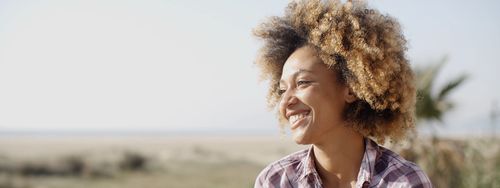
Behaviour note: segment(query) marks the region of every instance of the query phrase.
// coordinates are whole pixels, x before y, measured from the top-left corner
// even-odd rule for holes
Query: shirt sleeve
[[[421,170],[416,170],[411,172],[401,177],[406,179],[408,184],[407,185],[408,188],[433,188],[433,186],[430,180],[426,174]]]
[[[270,187],[265,185],[267,185],[266,180],[267,182],[267,177],[270,170],[270,166],[267,166],[260,172],[255,181],[254,188],[268,188]]]

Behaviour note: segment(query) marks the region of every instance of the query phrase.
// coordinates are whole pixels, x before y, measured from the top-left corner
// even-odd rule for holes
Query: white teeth
[[[290,116],[289,120],[292,125],[299,120],[306,117],[307,112],[305,113],[303,113]]]

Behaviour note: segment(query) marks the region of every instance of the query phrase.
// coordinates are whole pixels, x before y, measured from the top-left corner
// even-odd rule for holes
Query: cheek
[[[324,103],[329,99],[328,95],[318,87],[309,87],[311,88],[306,88],[308,89],[303,91],[299,97],[305,104],[316,110],[323,108]]]
[[[303,97],[306,104],[312,108],[317,116],[318,121],[338,121],[342,114],[344,106],[343,100],[337,92],[331,89],[329,90],[320,90],[323,88],[311,88],[310,92],[304,93]]]

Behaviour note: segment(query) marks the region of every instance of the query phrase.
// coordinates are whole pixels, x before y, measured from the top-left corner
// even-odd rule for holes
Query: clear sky
[[[205,131],[275,132],[279,130],[273,113],[267,111],[265,101],[266,83],[258,83],[258,71],[253,62],[260,42],[251,36],[251,29],[267,17],[281,14],[288,1],[282,0],[266,1],[262,0],[250,1],[220,0],[213,1],[109,0],[0,0],[0,132],[22,130],[55,131],[63,130],[144,131],[196,130]],[[500,1],[492,1],[418,1],[372,0],[369,4],[399,19],[409,42],[408,56],[413,66],[421,66],[438,60],[447,55],[449,60],[438,80],[438,85],[462,73],[470,74],[470,79],[451,96],[458,106],[444,118],[448,128],[477,131],[489,126],[489,116],[492,100],[500,101],[500,63],[497,56],[500,52]]]

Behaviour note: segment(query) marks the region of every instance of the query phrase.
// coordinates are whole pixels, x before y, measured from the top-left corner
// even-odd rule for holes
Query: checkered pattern
[[[372,140],[365,138],[365,151],[358,175],[356,186],[358,188],[377,188],[381,187],[386,188],[431,188],[432,184],[426,174],[415,164],[404,159],[390,150],[380,146]],[[315,168],[314,160],[313,145],[308,149],[302,150],[287,156],[267,166],[258,176],[255,182],[255,188],[322,188],[322,183],[319,175]]]

